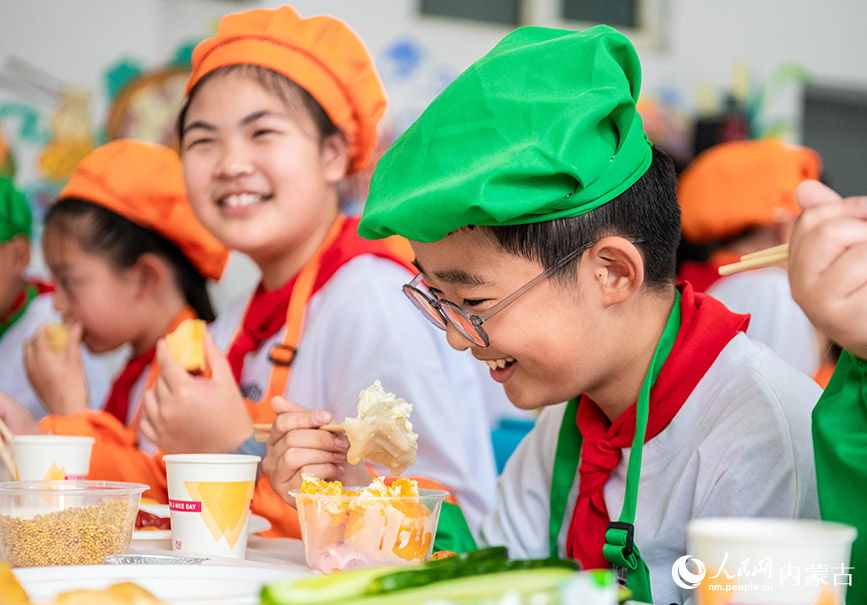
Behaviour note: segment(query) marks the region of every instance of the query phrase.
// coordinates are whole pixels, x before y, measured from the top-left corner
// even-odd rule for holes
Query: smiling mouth
[[[269,200],[272,196],[253,193],[242,193],[238,194],[233,194],[223,197],[218,200],[218,205],[222,207],[233,208],[240,208],[247,207]]]
[[[509,357],[495,360],[485,360],[485,362],[491,370],[502,369],[510,365],[515,362],[514,358]]]

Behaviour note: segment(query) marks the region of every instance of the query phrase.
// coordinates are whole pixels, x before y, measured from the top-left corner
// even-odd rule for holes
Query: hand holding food
[[[191,375],[172,353],[164,339],[157,343],[156,360],[161,370],[153,388],[145,391],[143,398],[144,412],[140,425],[143,436],[166,453],[194,452],[199,453],[216,453],[233,451],[253,434],[252,423],[228,361],[216,346],[210,334],[204,334],[206,364],[210,373],[210,378]]]
[[[325,479],[350,480],[345,473],[355,471],[359,476],[359,482],[366,483],[370,477],[365,467],[354,467],[346,465],[346,454],[350,442],[342,432],[333,433],[319,428],[332,421],[332,414],[325,410],[309,410],[282,397],[273,397],[271,405],[276,417],[268,435],[266,454],[262,464],[263,471],[268,477],[274,491],[294,506],[294,500],[289,495],[290,490],[301,489],[303,474],[312,474]]]
[[[166,344],[173,355],[188,372],[195,375],[205,374],[207,367],[205,357],[204,339],[207,326],[203,320],[195,319],[186,319],[176,329],[165,337]]]
[[[347,418],[342,425],[349,439],[350,447],[347,453],[347,459],[350,464],[356,464],[364,459],[387,466],[393,475],[399,475],[415,462],[418,447],[417,442],[418,434],[413,432],[409,417],[412,411],[412,405],[391,393],[386,393],[378,379],[372,385],[360,393],[357,418]]]
[[[47,410],[54,414],[71,415],[88,409],[88,389],[81,358],[80,348],[82,336],[82,328],[78,323],[71,326],[58,323],[45,323],[36,333],[33,338],[24,343],[23,354],[24,364],[28,379]]]

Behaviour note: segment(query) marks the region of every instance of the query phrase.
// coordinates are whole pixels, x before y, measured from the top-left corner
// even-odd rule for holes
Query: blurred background
[[[601,22],[615,26],[632,38],[641,58],[644,72],[640,108],[649,137],[684,167],[698,151],[725,140],[770,137],[811,146],[822,154],[827,181],[844,194],[867,192],[867,38],[862,31],[867,19],[867,2],[828,0],[821,5],[805,0],[299,0],[292,3],[304,17],[325,12],[342,18],[361,34],[374,57],[390,97],[390,108],[380,128],[383,150],[453,78],[517,25],[533,25],[579,29]],[[130,137],[173,144],[175,116],[180,105],[193,45],[214,32],[222,14],[283,4],[259,0],[0,0],[0,174],[11,175],[30,200],[37,220],[52,201],[79,159],[94,147],[112,138]],[[257,278],[251,264],[233,257],[228,274],[213,292],[218,308]],[[360,209],[369,173],[351,183],[350,195]],[[31,270],[42,271],[38,259]]]

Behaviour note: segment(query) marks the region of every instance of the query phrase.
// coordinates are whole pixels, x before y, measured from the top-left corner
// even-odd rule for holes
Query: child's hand
[[[862,358],[867,357],[867,323],[864,319],[867,314],[867,197],[852,197],[843,199],[831,189],[815,181],[806,181],[796,189],[796,198],[804,211],[797,221],[791,237],[788,270],[793,297],[817,328],[848,350]]]
[[[364,465],[352,466],[346,462],[346,453],[349,447],[349,440],[344,433],[334,433],[317,428],[332,421],[332,414],[324,410],[309,410],[282,397],[273,397],[271,406],[276,415],[267,443],[266,455],[261,467],[270,480],[272,489],[294,507],[294,500],[288,496],[288,491],[301,488],[302,474],[311,474],[325,480],[338,480],[366,486],[370,481],[370,476]]]
[[[38,434],[42,432],[37,421],[33,417],[29,411],[3,392],[0,392],[0,419],[8,426],[12,433],[16,435],[23,434]]]
[[[41,326],[32,339],[25,342],[23,346],[23,358],[27,376],[33,388],[47,410],[52,414],[71,415],[88,409],[88,390],[80,352],[82,325],[74,324],[69,329],[68,336],[63,351],[57,351],[51,343],[47,325]]]
[[[160,449],[168,453],[214,453],[235,451],[253,432],[252,423],[228,361],[215,345],[212,336],[206,333],[204,341],[206,362],[212,373],[209,378],[193,376],[175,359],[162,338],[157,344],[156,360],[159,365],[159,376],[153,388],[145,392],[143,400],[144,410],[140,427],[144,436]]]

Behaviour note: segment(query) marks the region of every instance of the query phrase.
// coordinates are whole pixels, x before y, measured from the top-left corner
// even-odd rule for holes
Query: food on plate
[[[457,555],[457,553],[452,551],[441,550],[433,553],[429,560],[434,561],[449,558]]]
[[[122,582],[108,587],[104,590],[77,590],[60,593],[51,601],[43,605],[161,605],[165,603],[143,588],[132,582]],[[37,605],[29,597],[24,589],[18,581],[8,564],[0,562],[0,602],[4,605]]]
[[[446,492],[436,492],[436,496],[420,494],[416,481],[407,479],[395,479],[388,486],[384,477],[378,477],[368,486],[357,491],[345,490],[340,482],[328,482],[309,475],[303,475],[303,484],[296,496],[296,500],[307,563],[311,568],[327,572],[380,565],[417,563],[425,560],[430,553],[436,529],[439,507]]]
[[[553,590],[574,576],[579,566],[575,561],[551,559],[509,560],[505,547],[492,547],[460,554],[440,560],[407,567],[384,567],[340,572],[334,574],[280,582],[264,587],[261,601],[267,605],[287,605],[378,604],[412,604],[430,601],[486,602],[498,599],[508,592],[516,602],[534,602],[530,597]],[[613,578],[598,583],[613,585]],[[562,602],[558,599],[541,600],[539,602]]]
[[[62,323],[53,322],[45,324],[46,332],[52,349],[58,353],[62,353],[65,351],[69,333],[69,327]]]
[[[124,500],[111,500],[97,505],[69,508],[28,517],[0,515],[0,557],[14,567],[101,564],[106,556],[126,551],[129,545],[132,524],[136,509]],[[44,498],[60,498],[64,496],[46,496]]]
[[[413,406],[404,400],[384,391],[380,381],[376,380],[372,385],[360,393],[357,409],[358,418],[347,418],[342,424],[350,442],[350,447],[347,453],[347,460],[353,465],[364,459],[385,465],[393,475],[399,475],[415,462],[418,447],[417,442],[418,435],[413,431],[409,418]]]
[[[169,530],[171,527],[171,520],[170,516],[163,517],[139,508],[135,522],[135,530]]]
[[[187,371],[193,374],[204,374],[206,369],[204,346],[204,338],[207,326],[203,320],[195,319],[186,319],[176,329],[165,337],[166,344],[173,355]]]

